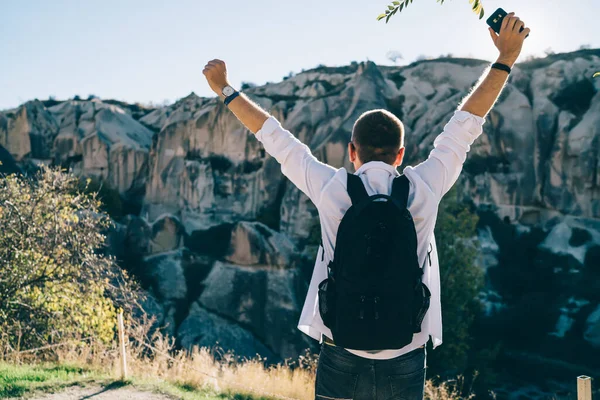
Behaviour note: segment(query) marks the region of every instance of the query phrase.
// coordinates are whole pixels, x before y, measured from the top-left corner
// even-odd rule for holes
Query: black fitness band
[[[240,95],[240,92],[236,91],[236,92],[226,98],[225,97],[224,104],[227,106],[236,98]]]
[[[492,68],[504,71],[510,74],[512,70],[510,67],[504,64],[500,63],[495,63],[491,65],[491,69]]]

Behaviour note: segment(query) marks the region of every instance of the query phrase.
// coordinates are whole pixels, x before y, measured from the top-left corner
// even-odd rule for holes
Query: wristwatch
[[[225,96],[224,103],[228,107],[229,103],[239,96],[240,92],[236,91],[235,89],[228,85],[228,86],[224,87],[222,91],[223,96]]]
[[[229,97],[230,96],[235,93],[235,89],[232,87],[228,85],[222,89],[222,93],[225,98]]]

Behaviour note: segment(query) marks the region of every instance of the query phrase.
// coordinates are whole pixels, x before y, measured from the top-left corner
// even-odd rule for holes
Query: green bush
[[[477,215],[470,211],[468,206],[456,200],[456,193],[453,189],[440,204],[435,232],[438,254],[440,262],[441,294],[443,325],[444,329],[443,334],[444,344],[430,354],[428,364],[434,374],[451,375],[462,374],[467,370],[473,336],[472,331],[473,322],[481,312],[481,305],[478,299],[478,295],[483,287],[484,272],[475,263],[478,252],[476,243],[473,239],[476,235]]]
[[[124,216],[124,208],[122,199],[119,192],[108,184],[108,182],[93,177],[88,179],[80,178],[78,186],[78,190],[88,194],[97,196],[101,203],[100,210],[107,213],[112,219],[119,220]]]
[[[100,254],[105,242],[105,236],[101,233],[107,229],[112,221],[101,209],[101,203],[96,195],[81,191],[77,177],[43,167],[34,180],[11,175],[0,180],[0,344],[5,350],[30,348],[71,338],[92,337],[102,341],[113,340],[116,308],[130,303],[135,292],[123,272],[111,259]]]

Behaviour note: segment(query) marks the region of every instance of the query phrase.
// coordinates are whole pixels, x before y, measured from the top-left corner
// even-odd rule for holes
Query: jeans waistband
[[[328,345],[332,346],[336,346],[333,340],[328,337],[329,336],[323,335],[323,342]],[[424,345],[414,350],[422,349],[425,348],[425,345]]]
[[[354,354],[341,347],[334,344],[326,343],[324,340],[321,350],[321,358],[331,365],[344,365],[348,366],[353,365],[376,364],[383,365],[402,363],[409,363],[419,359],[424,365],[425,359],[425,346],[423,346],[391,359],[383,359],[381,360],[362,357]]]

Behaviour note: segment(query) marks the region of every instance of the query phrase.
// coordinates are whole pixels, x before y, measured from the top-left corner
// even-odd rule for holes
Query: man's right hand
[[[520,55],[523,45],[525,39],[531,30],[525,27],[524,22],[517,17],[513,11],[504,18],[501,29],[499,34],[496,34],[492,28],[489,28],[490,34],[495,45],[498,49],[500,53],[497,62],[505,64],[512,68]],[[520,30],[524,27],[523,31]]]
[[[225,87],[229,85],[227,74],[227,67],[224,61],[216,59],[208,62],[204,68],[203,73],[205,76],[210,87],[216,94],[222,98],[224,98],[222,91]]]

